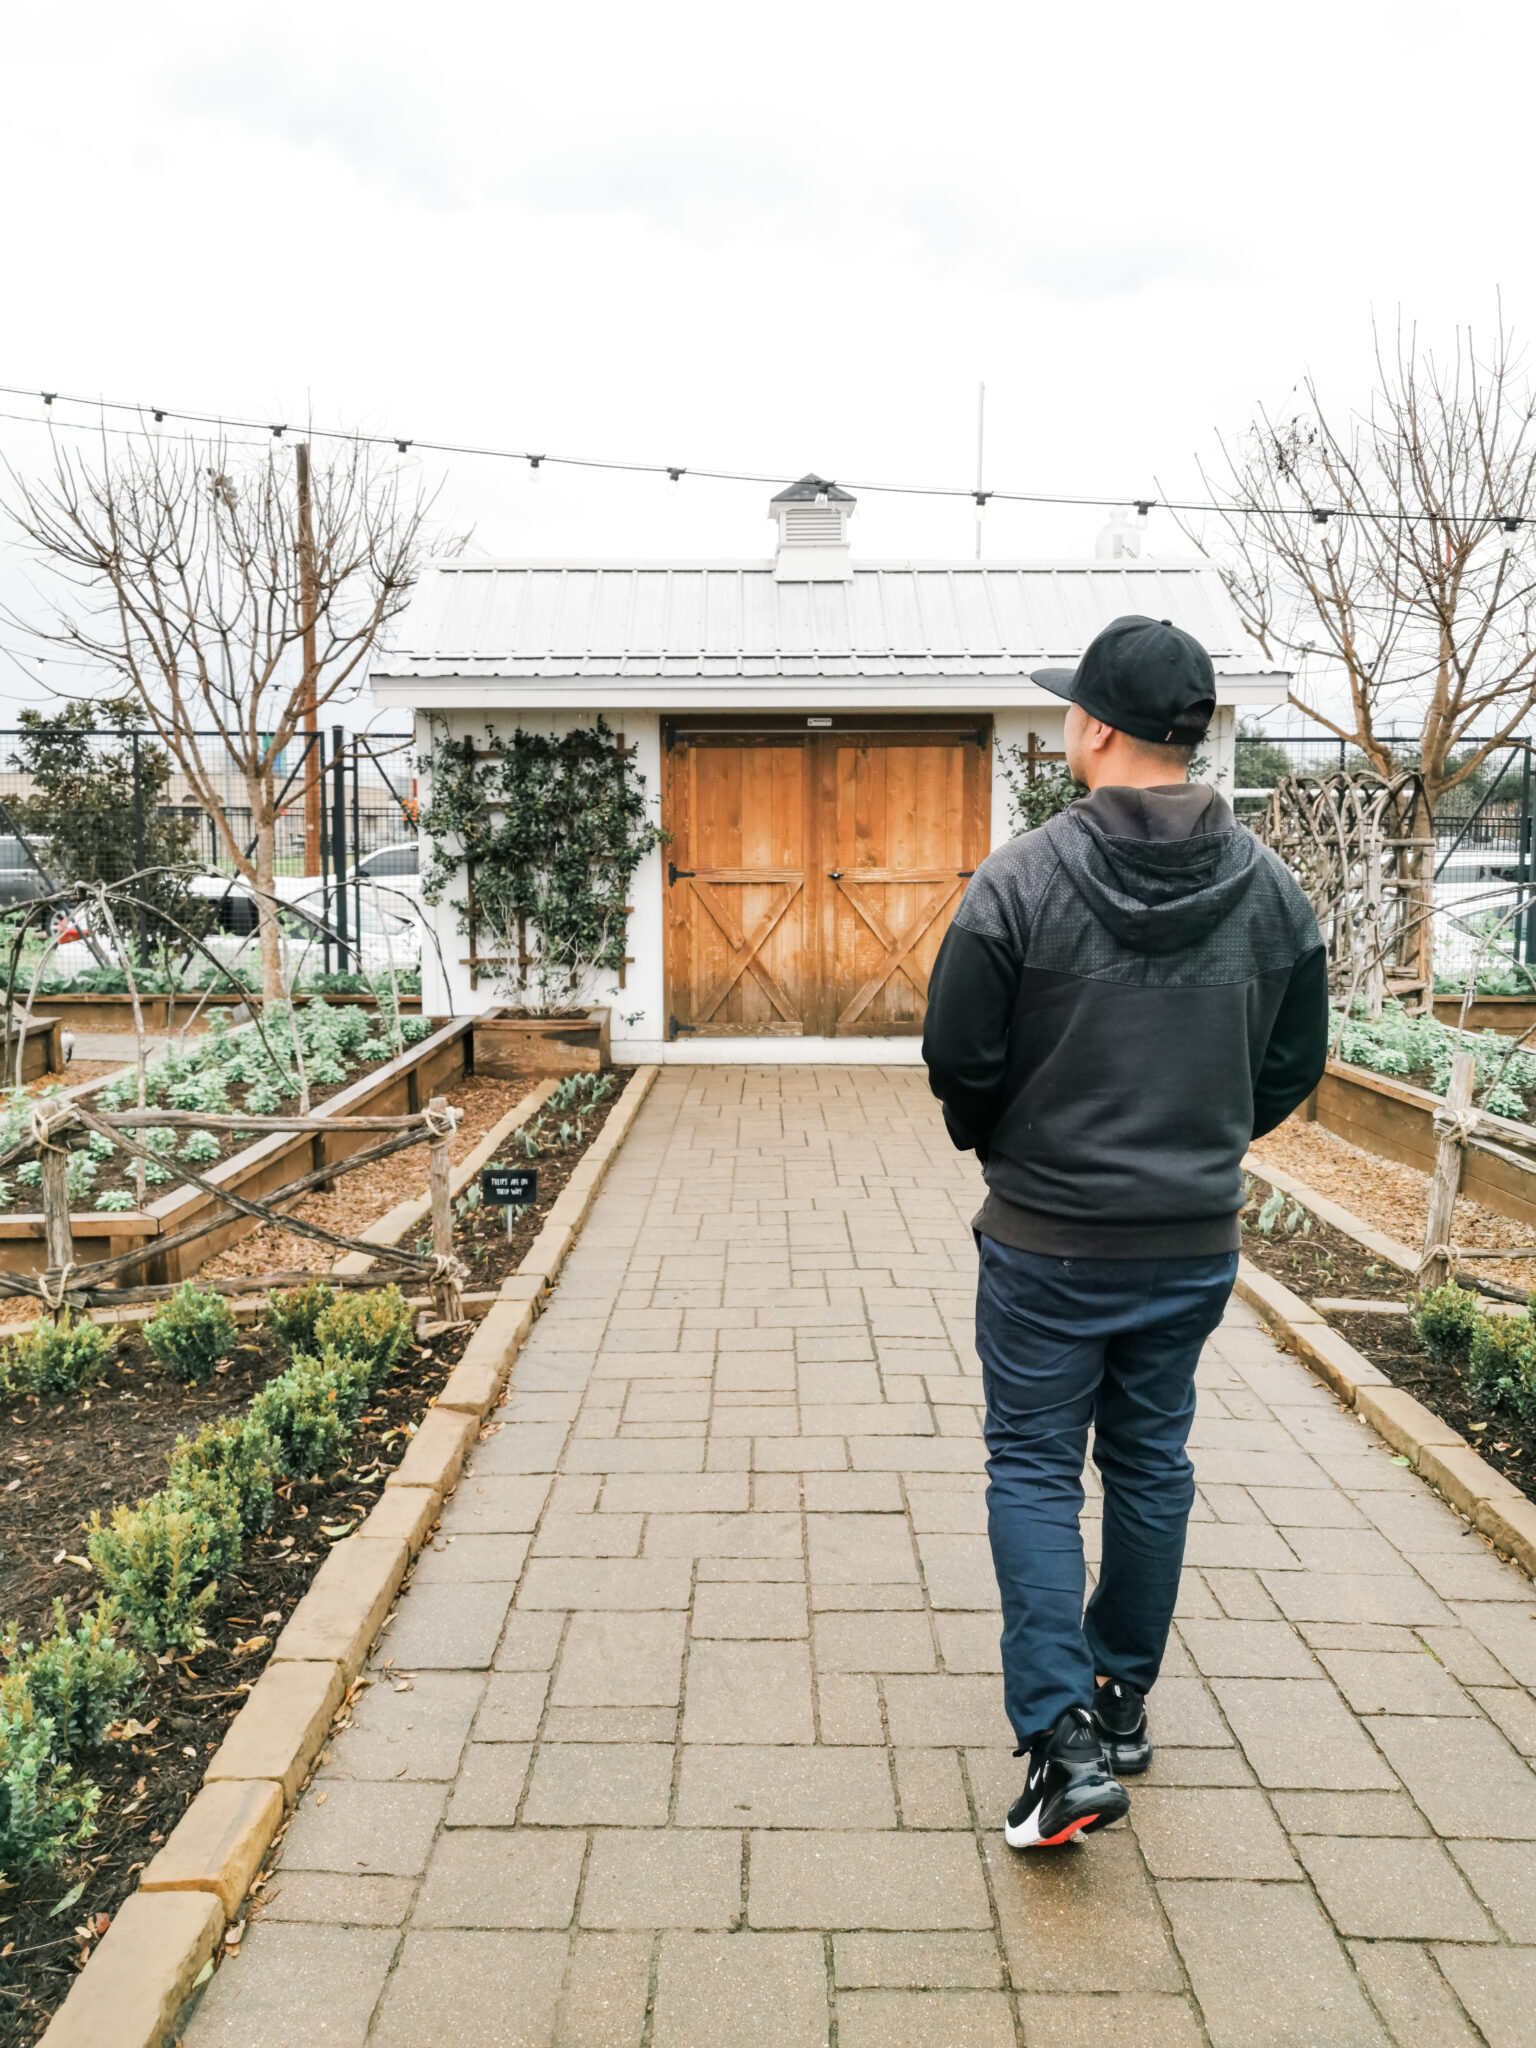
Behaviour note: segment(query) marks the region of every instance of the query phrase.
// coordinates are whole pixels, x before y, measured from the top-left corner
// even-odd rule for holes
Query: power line
[[[89,430],[131,434],[171,421],[210,428],[267,434],[269,441],[233,444],[260,448],[291,433],[307,438],[370,447],[522,463],[535,470],[544,466],[663,477],[676,484],[686,477],[702,480],[784,486],[799,479],[782,474],[560,454],[322,427],[131,401],[118,401],[0,385],[0,394],[16,398],[41,398],[45,416],[0,413],[0,419],[85,431],[81,423],[55,419],[52,408],[58,404],[135,414],[139,428],[108,428],[103,421]],[[974,501],[981,508],[990,501],[1110,509],[1131,506],[1143,517],[1154,508],[1180,513],[1228,514],[1231,509],[1213,502],[1171,498],[1147,492],[1112,495],[1038,492],[956,485],[903,484],[843,478],[834,487],[866,493]],[[1323,526],[1334,519],[1401,525],[1435,520],[1436,515],[1339,506],[1301,505],[1248,508],[1271,516],[1307,520]],[[1534,522],[1528,515],[1504,516],[1490,510],[1486,521],[1511,533]]]

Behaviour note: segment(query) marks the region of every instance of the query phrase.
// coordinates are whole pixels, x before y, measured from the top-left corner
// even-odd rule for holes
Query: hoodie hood
[[[1196,784],[1143,789],[1103,788],[1072,804],[1048,829],[1064,870],[1096,920],[1132,952],[1164,955],[1196,944],[1239,905],[1251,886],[1261,857],[1254,836],[1237,825],[1229,806],[1212,788]]]

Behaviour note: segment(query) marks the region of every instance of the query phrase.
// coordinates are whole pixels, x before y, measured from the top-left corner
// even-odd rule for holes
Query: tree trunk
[[[254,858],[257,883],[263,1004],[269,1006],[280,1004],[284,995],[280,929],[274,898],[275,860],[275,820],[271,772],[253,781],[250,788],[255,836]]]

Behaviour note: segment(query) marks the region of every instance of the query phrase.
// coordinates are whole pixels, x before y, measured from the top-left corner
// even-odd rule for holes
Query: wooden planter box
[[[415,1113],[465,1073],[472,1071],[472,1019],[451,1020],[404,1054],[365,1075],[322,1105],[323,1112],[336,1116]],[[343,1133],[311,1135],[275,1132],[208,1170],[205,1178],[254,1200],[312,1169],[339,1160],[377,1140],[377,1134]],[[197,1188],[180,1187],[146,1205],[145,1211],[120,1214],[81,1212],[72,1215],[74,1258],[78,1265],[104,1260],[134,1247],[147,1236],[170,1236],[194,1223],[215,1204]],[[150,1260],[127,1276],[124,1284],[175,1283],[192,1276],[204,1262],[263,1226],[255,1219],[235,1213],[207,1235],[175,1251]],[[0,1217],[0,1270],[31,1273],[47,1270],[43,1218],[38,1213]]]
[[[1340,1062],[1330,1062],[1308,1109],[1323,1126],[1373,1155],[1433,1173],[1437,1142],[1432,1120],[1443,1099],[1428,1091]],[[1499,1214],[1536,1227],[1536,1151],[1528,1168],[1469,1146],[1465,1151],[1461,1194]],[[1494,1140],[1511,1148],[1532,1144],[1525,1127],[1509,1122]]]
[[[578,1018],[562,1019],[513,1017],[497,1011],[489,1012],[473,1021],[473,1071],[494,1078],[518,1078],[524,1076],[598,1071],[610,1065],[610,1009],[598,1006]]]
[[[48,1073],[62,1073],[65,1067],[61,1035],[64,1021],[60,1015],[51,1012],[46,1015],[34,1012],[26,1023],[26,1036],[23,1050],[22,1081],[28,1083]],[[13,1036],[6,1056],[0,1062],[3,1067],[0,1084],[9,1088],[15,1082],[15,1040]]]
[[[126,995],[68,994],[46,997],[50,1017],[76,1033],[131,1034],[135,1029],[132,1003]],[[197,1015],[194,1034],[206,1029],[211,1011],[234,1009],[247,998],[232,991],[220,991],[205,999],[195,994],[142,996],[140,1002],[146,1031],[162,1036],[184,1027]],[[323,999],[329,1004],[377,1011],[377,1001],[370,995],[328,995]],[[401,994],[400,1014],[421,1014],[420,994]],[[35,1015],[29,1031],[49,1021]]]
[[[1480,1030],[1490,1029],[1517,1037],[1536,1024],[1536,997],[1524,995],[1477,997],[1469,1009],[1465,1029]],[[1455,1027],[1460,1017],[1461,1000],[1459,996],[1440,995],[1433,998],[1433,1013],[1439,1022]]]

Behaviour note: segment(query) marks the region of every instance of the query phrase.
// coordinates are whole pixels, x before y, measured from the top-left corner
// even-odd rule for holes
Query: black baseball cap
[[[1044,668],[1031,672],[1031,680],[1058,696],[1079,705],[1088,715],[1136,738],[1155,744],[1196,744],[1202,739],[1216,708],[1214,668],[1206,649],[1191,635],[1168,621],[1130,615],[1115,619],[1091,641],[1076,669]]]

